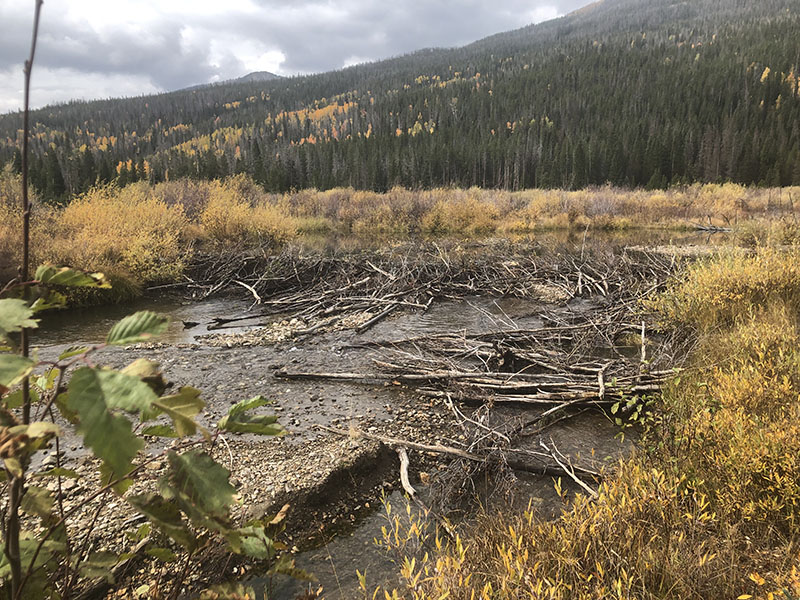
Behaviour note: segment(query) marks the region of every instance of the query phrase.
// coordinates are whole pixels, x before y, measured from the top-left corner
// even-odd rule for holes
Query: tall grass
[[[486,517],[463,538],[446,544],[438,540],[431,553],[407,557],[400,571],[406,585],[388,596],[399,598],[505,599],[532,598],[583,599],[617,598],[636,599],[800,598],[800,308],[794,279],[797,260],[796,251],[763,250],[754,255],[717,258],[694,266],[654,304],[664,319],[681,328],[689,323],[699,337],[691,371],[670,383],[635,455],[621,462],[600,487],[596,501],[581,495],[554,521],[541,520],[532,512]],[[385,538],[389,546],[399,546],[410,531]]]

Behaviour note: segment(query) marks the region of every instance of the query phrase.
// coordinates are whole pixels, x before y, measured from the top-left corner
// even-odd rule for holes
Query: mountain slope
[[[797,0],[701,0],[690,2],[667,0],[604,0],[563,18],[489,37],[462,48],[423,50],[396,58],[328,73],[263,82],[236,82],[140,98],[69,104],[36,111],[32,182],[48,198],[79,192],[98,181],[159,180],[184,176],[210,178],[246,171],[271,190],[349,185],[380,190],[393,186],[576,187],[607,182],[658,187],[677,182],[730,180],[745,183],[800,184],[800,97],[798,93],[800,4]],[[0,116],[0,162],[13,159],[20,115]]]
[[[266,71],[259,71],[250,73],[238,78],[212,83],[194,85],[178,90],[182,92],[199,90],[210,87],[223,86],[241,83],[254,83],[267,82],[281,79],[283,77]]]

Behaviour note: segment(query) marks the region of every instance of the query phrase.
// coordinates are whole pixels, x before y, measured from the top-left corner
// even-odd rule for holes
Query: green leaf
[[[234,417],[224,417],[219,421],[218,428],[221,430],[237,433],[249,433],[272,436],[278,435],[282,435],[286,432],[281,425],[277,424],[277,416],[253,416],[241,414]]]
[[[22,406],[24,402],[23,394],[21,388],[2,399],[6,409],[11,410],[18,408]]]
[[[60,435],[61,431],[59,427],[56,424],[48,422],[35,422],[25,426],[19,426],[22,428],[19,432],[15,431],[19,428],[12,428],[11,431],[15,433],[23,433],[29,437],[35,439],[44,437],[47,438]]]
[[[167,384],[161,371],[159,364],[148,359],[140,358],[127,366],[120,371],[121,373],[139,378],[151,388],[157,396],[162,394],[166,388]]]
[[[157,398],[149,386],[136,377],[112,370],[83,367],[74,373],[69,384],[69,402],[71,406],[76,401],[75,394],[88,394],[100,399],[110,409],[121,409],[133,413],[148,409]]]
[[[38,388],[42,390],[49,390],[53,389],[56,380],[60,373],[60,370],[56,368],[52,368],[37,378],[35,383]]]
[[[258,526],[242,527],[230,533],[234,534],[227,536],[234,552],[259,560],[264,560],[271,559],[275,556],[276,552],[273,542],[266,533],[263,527]]]
[[[179,436],[177,432],[171,427],[166,425],[156,425],[144,429],[141,434],[145,435],[169,438],[178,438]]]
[[[271,401],[262,396],[258,396],[251,399],[238,402],[229,409],[228,416],[235,416],[253,409],[271,404]]]
[[[21,478],[23,474],[23,471],[21,463],[17,458],[14,457],[4,458],[3,460],[5,468],[16,478]]]
[[[88,273],[75,269],[67,267],[58,267],[46,264],[38,268],[35,275],[35,279],[43,284],[68,286],[69,287],[86,287],[103,288],[107,289],[111,287],[110,283],[102,273]]]
[[[146,550],[146,554],[156,559],[161,562],[166,563],[172,562],[177,559],[177,555],[172,551],[166,548],[154,547]]]
[[[63,468],[56,467],[46,471],[35,473],[37,474],[32,475],[37,478],[46,477],[62,477],[74,479],[80,479],[81,475],[76,471]]]
[[[117,555],[111,552],[104,551],[102,552],[94,552],[84,561],[77,567],[82,576],[88,579],[104,579],[109,583],[113,583],[114,579],[112,574],[111,569],[118,561]]]
[[[143,446],[143,442],[133,434],[130,421],[123,416],[116,415],[112,411],[119,409],[130,411],[142,411],[148,409],[156,398],[154,392],[139,379],[113,371],[84,367],[74,373],[69,383],[67,408],[76,412],[80,420],[78,431],[84,438],[84,442],[108,467],[114,480],[131,471],[133,458]]]
[[[40,548],[39,536],[28,532],[21,532],[20,539],[20,553],[23,572],[26,570],[35,556],[34,570],[50,562],[59,555],[63,555],[66,549],[64,542],[51,539],[45,541]],[[32,577],[24,589],[22,598],[49,598],[54,596],[45,589],[48,577]],[[6,580],[10,579],[11,569],[5,553],[0,553],[0,579]]]
[[[112,486],[112,490],[119,496],[123,496],[133,484],[133,480],[129,478],[120,478],[121,476],[114,472],[111,466],[108,462],[102,462],[98,470],[100,482],[103,484],[110,484],[116,481]]]
[[[33,312],[25,301],[20,299],[2,299],[0,302],[0,338],[10,339],[8,334],[20,332],[24,328],[38,328],[38,320],[32,319]]]
[[[259,416],[247,414],[251,409],[267,405],[270,401],[261,396],[248,400],[241,401],[230,408],[227,416],[222,418],[217,425],[219,429],[236,433],[252,433],[262,435],[281,435],[286,432],[277,422],[277,416]]]
[[[58,394],[54,404],[64,418],[66,420],[73,425],[78,425],[79,423],[78,413],[68,407],[68,402],[69,396],[67,392]]]
[[[14,354],[0,354],[0,386],[9,388],[19,383],[32,372],[35,365],[33,360]]]
[[[140,526],[134,533],[126,532],[125,535],[128,539],[135,542],[139,542],[149,536],[151,532],[152,528],[151,523],[147,522]]]
[[[141,342],[149,339],[164,332],[168,325],[168,318],[149,311],[140,311],[123,319],[113,326],[107,337],[106,343],[110,345],[123,345]]]
[[[200,391],[191,387],[182,387],[177,394],[161,398],[154,402],[154,407],[167,414],[172,420],[178,435],[182,437],[194,435],[198,427],[192,417],[196,415],[205,407],[205,403],[200,399]],[[202,427],[203,435],[208,438],[210,434]]]
[[[183,520],[179,508],[173,503],[153,493],[148,494],[131,496],[127,498],[128,502],[142,514],[146,516],[159,530],[180,545],[190,551],[194,550],[196,546],[196,538]]]
[[[68,359],[78,355],[83,354],[89,350],[89,347],[83,346],[74,346],[69,348],[60,354],[58,358],[59,361]]]
[[[190,518],[198,515],[202,517],[227,518],[229,505],[233,502],[236,491],[229,481],[230,472],[213,460],[208,454],[198,451],[190,451],[180,455],[170,450],[167,457],[171,468],[167,478],[162,483],[163,493],[166,498],[168,494],[181,502],[190,513]]]
[[[54,500],[49,490],[45,488],[37,486],[28,486],[22,499],[20,507],[27,514],[33,516],[37,516],[47,521],[52,515]]]
[[[46,292],[43,296],[37,298],[31,306],[31,310],[35,313],[58,308],[66,308],[68,303],[67,297],[63,294],[51,290]]]

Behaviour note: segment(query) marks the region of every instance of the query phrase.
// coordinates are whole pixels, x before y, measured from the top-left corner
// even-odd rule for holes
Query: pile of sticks
[[[526,329],[502,329],[473,334],[455,332],[396,340],[363,341],[354,346],[378,353],[372,372],[308,372],[277,370],[274,376],[286,379],[340,380],[364,383],[388,382],[412,388],[421,396],[436,398],[449,410],[466,435],[467,442],[442,450],[455,458],[439,478],[443,497],[452,498],[465,492],[480,475],[490,474],[494,481],[509,482],[518,470],[568,477],[591,495],[602,476],[592,465],[576,465],[545,437],[546,430],[587,409],[600,410],[621,419],[640,403],[658,393],[679,362],[673,339],[649,330],[640,300],[663,285],[673,270],[673,261],[643,253],[584,256],[580,259],[570,255],[525,256],[515,254],[507,269],[477,263],[468,279],[470,293],[492,286],[525,292],[525,284],[515,289],[510,282],[535,281],[560,282],[572,297],[592,297],[590,307],[559,306],[544,308],[536,316],[543,325]],[[442,259],[440,281],[424,280],[431,298],[456,294],[466,274]],[[514,417],[497,417],[499,408],[512,409]],[[538,438],[534,449],[527,442],[532,435]],[[394,446],[403,446],[402,440],[389,440]],[[371,267],[386,272],[388,264]],[[418,273],[406,261],[408,272]],[[344,298],[330,290],[331,298]],[[487,272],[500,279],[493,282]]]
[[[559,305],[541,305],[535,316],[540,325],[475,333],[453,332],[395,340],[361,340],[353,344],[376,354],[370,372],[305,372],[278,370],[276,378],[342,380],[357,383],[387,382],[412,388],[421,396],[435,399],[452,414],[466,441],[426,447],[427,451],[442,452],[454,458],[439,477],[442,499],[462,495],[481,475],[492,479],[500,490],[520,471],[568,477],[591,495],[601,475],[591,464],[576,465],[545,437],[547,431],[584,410],[603,410],[618,417],[658,392],[677,364],[675,341],[655,333],[641,313],[641,300],[664,285],[676,267],[674,258],[641,250],[617,252],[598,248],[560,251],[528,243],[498,242],[469,244],[427,242],[386,247],[378,251],[312,252],[293,246],[276,255],[215,255],[199,262],[186,286],[202,298],[235,290],[253,297],[253,304],[246,314],[216,318],[211,328],[224,329],[245,320],[299,319],[308,324],[303,336],[327,328],[354,327],[360,333],[398,311],[426,311],[433,303],[477,296],[540,298],[543,288],[558,291]],[[421,449],[407,441],[381,439],[398,448]]]
[[[565,298],[598,297],[607,302],[634,289],[656,285],[673,269],[672,260],[659,255],[632,256],[607,252],[582,253],[581,257],[544,249],[532,243],[518,244],[502,241],[470,245],[427,243],[407,244],[376,251],[343,251],[307,253],[299,247],[289,247],[278,255],[221,257],[217,255],[197,265],[194,278],[186,284],[202,298],[236,289],[252,295],[254,303],[248,314],[217,318],[211,328],[223,329],[255,316],[268,320],[277,316],[300,319],[325,328],[346,321],[357,322],[361,332],[399,310],[426,310],[433,302],[477,295],[526,298],[541,296],[543,285],[556,290]]]

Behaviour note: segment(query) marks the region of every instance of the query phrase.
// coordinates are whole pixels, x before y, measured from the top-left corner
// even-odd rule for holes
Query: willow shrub
[[[483,199],[480,190],[474,189],[465,194],[451,194],[440,198],[426,214],[422,217],[421,226],[422,231],[429,234],[451,234],[474,235],[493,233],[498,228],[499,210],[495,204]]]
[[[297,225],[286,209],[279,205],[269,201],[247,176],[236,176],[223,181],[208,182],[209,192],[207,203],[199,215],[198,220],[206,236],[215,243],[241,245],[276,246],[287,241],[296,235]]]
[[[110,275],[127,274],[139,282],[158,282],[176,280],[182,272],[188,257],[187,249],[181,244],[181,235],[188,222],[180,205],[170,206],[153,196],[150,187],[142,183],[120,188],[109,186],[97,187],[72,201],[52,220],[50,238],[46,244],[39,244],[38,259],[58,264],[69,264],[86,270],[102,270]],[[43,237],[41,231],[37,238]]]
[[[795,253],[764,249],[755,254],[723,257],[695,265],[653,304],[662,311],[662,318],[680,326],[691,324],[700,332],[693,367],[665,388],[659,410],[652,416],[639,450],[608,473],[595,501],[579,494],[558,519],[544,522],[531,513],[486,517],[462,539],[446,544],[439,539],[429,554],[416,553],[400,563],[405,586],[388,595],[399,598],[505,599],[528,598],[587,599],[736,598],[800,598],[800,336]],[[387,537],[388,546],[402,546],[403,534]]]
[[[21,178],[12,174],[9,167],[0,170],[0,280],[13,278],[16,267],[19,263],[21,240],[22,218],[19,213]]]
[[[660,297],[651,304],[663,317],[667,323],[693,327],[706,331],[728,326],[762,308],[777,304],[785,306],[795,311],[800,311],[800,248],[781,249],[762,247],[751,253],[733,252],[689,266],[680,279],[673,282],[669,293]]]

